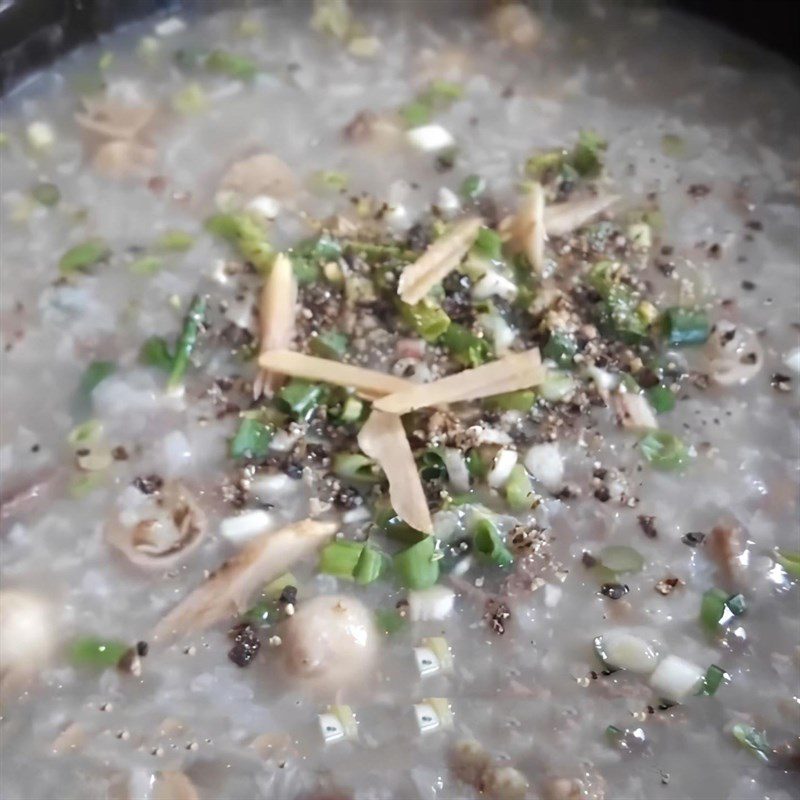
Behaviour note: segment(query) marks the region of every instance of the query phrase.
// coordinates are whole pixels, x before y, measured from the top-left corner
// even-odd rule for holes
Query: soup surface
[[[2,590],[0,594],[1,794],[3,798],[541,798],[545,800],[788,800],[797,796],[800,720],[800,550],[797,499],[800,299],[798,193],[800,83],[796,68],[694,20],[651,8],[571,4],[535,15],[524,6],[413,2],[358,5],[324,2],[151,19],[74,53],[4,97],[2,115],[1,364]]]

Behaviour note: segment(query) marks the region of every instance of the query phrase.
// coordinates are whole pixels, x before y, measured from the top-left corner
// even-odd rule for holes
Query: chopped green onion
[[[525,468],[522,464],[516,464],[512,470],[506,483],[505,489],[506,498],[512,510],[517,512],[521,512],[529,510],[533,507],[535,499],[535,493],[529,476]]]
[[[538,387],[538,394],[545,400],[549,402],[559,402],[569,397],[575,391],[575,382],[571,374],[567,372],[554,370],[549,370],[541,382]]]
[[[47,182],[42,182],[35,185],[31,191],[31,196],[40,204],[46,207],[53,207],[60,201],[61,197],[60,191],[55,184]]]
[[[168,391],[174,391],[181,386],[193,351],[204,322],[207,305],[206,297],[197,294],[192,300],[185,318],[181,333],[176,344],[171,373],[167,385]]]
[[[256,64],[248,58],[218,49],[216,49],[206,58],[205,65],[209,70],[235,78],[244,81],[250,81],[255,77],[257,70]]]
[[[375,613],[376,622],[379,629],[383,631],[386,635],[392,635],[407,625],[407,619],[399,614],[396,610],[379,609]]]
[[[399,109],[399,114],[407,128],[414,128],[422,126],[426,124],[430,121],[432,115],[430,107],[425,103],[418,101],[412,101]]]
[[[726,604],[730,611],[736,616],[742,615],[747,610],[747,606],[745,598],[743,594],[739,593],[730,596],[727,600]]]
[[[471,477],[480,479],[485,478],[491,465],[491,461],[483,458],[482,454],[478,448],[471,448],[466,454],[465,458],[468,471]]]
[[[279,391],[278,395],[281,405],[298,420],[307,420],[319,405],[322,399],[324,391],[322,386],[304,381],[295,379],[288,383]]]
[[[266,457],[269,450],[269,446],[275,432],[272,426],[253,418],[245,417],[241,422],[237,431],[230,444],[230,456],[235,459],[262,459]]]
[[[599,563],[604,567],[616,574],[620,574],[640,572],[644,568],[645,560],[640,553],[630,546],[622,545],[612,545],[606,547],[601,550],[598,556]]]
[[[177,229],[169,230],[162,234],[158,241],[159,248],[163,250],[175,252],[184,252],[189,250],[194,244],[194,236],[188,232]]]
[[[717,588],[712,588],[703,593],[701,602],[700,619],[701,623],[710,633],[715,634],[721,626],[725,626],[736,616],[743,614],[746,610],[746,602],[742,594],[731,595]]]
[[[281,609],[275,598],[266,600],[261,600],[245,612],[242,616],[243,620],[257,626],[264,626],[276,622],[279,618]]]
[[[314,186],[325,189],[342,192],[347,189],[349,182],[349,178],[347,174],[343,172],[330,170],[322,170],[315,172],[312,176],[311,181]]]
[[[293,251],[298,254],[312,256],[322,260],[335,260],[341,257],[342,253],[342,249],[341,244],[337,240],[326,234],[323,234],[316,238],[308,239],[298,245]]]
[[[163,261],[161,257],[154,255],[145,255],[131,262],[129,267],[132,272],[139,275],[152,275],[159,271],[163,265]]]
[[[443,345],[447,348],[454,359],[465,367],[476,367],[486,362],[492,353],[489,343],[483,338],[477,336],[464,326],[458,323],[450,323],[442,338]]]
[[[426,89],[420,96],[421,100],[434,107],[442,107],[457,100],[463,96],[463,87],[459,84],[449,81],[438,79],[431,82]]]
[[[338,477],[356,483],[379,483],[382,479],[382,474],[375,461],[360,453],[349,453],[339,452],[334,455],[332,466],[333,473]]]
[[[441,479],[447,478],[447,469],[443,457],[443,448],[432,448],[422,453],[419,459],[419,473],[421,478],[426,481]]]
[[[174,358],[165,339],[159,336],[154,336],[147,339],[143,344],[140,350],[140,360],[147,365],[156,367],[164,370],[168,372],[172,369]]]
[[[436,557],[436,540],[431,536],[425,536],[425,538],[396,554],[393,559],[393,564],[399,580],[404,587],[412,589],[425,589],[434,585],[438,579],[440,570],[439,561]]]
[[[556,331],[551,334],[547,342],[542,349],[542,354],[545,358],[550,359],[555,362],[558,367],[563,368],[567,368],[572,366],[574,357],[577,351],[577,344],[574,338],[568,334]]]
[[[602,154],[607,148],[607,142],[595,133],[591,131],[580,131],[578,143],[573,148],[569,156],[569,162],[579,175],[586,178],[597,178],[603,170],[603,158]]]
[[[693,345],[702,344],[710,337],[710,324],[705,310],[677,307],[672,307],[665,310],[662,315],[661,322],[662,331],[669,344],[673,346]]]
[[[347,351],[349,341],[346,334],[335,331],[325,331],[310,339],[310,349],[314,354],[324,358],[335,360],[341,360]]]
[[[388,538],[408,544],[415,544],[428,535],[413,528],[397,516],[393,508],[385,501],[380,501],[376,504],[374,520],[375,525],[385,533]]]
[[[72,498],[78,500],[82,499],[104,484],[106,479],[103,471],[96,471],[90,473],[80,474],[75,477],[71,482],[69,486],[69,493]]]
[[[669,471],[682,470],[689,462],[690,458],[685,444],[675,435],[667,431],[653,430],[644,435],[639,442],[641,452],[646,461],[658,469]]]
[[[88,240],[69,249],[62,256],[59,262],[59,270],[63,276],[78,272],[84,272],[99,263],[107,259],[112,252],[104,240],[98,238]]]
[[[450,318],[443,309],[427,300],[423,299],[414,305],[399,302],[400,315],[406,323],[410,327],[426,341],[432,343],[438,340],[448,329],[451,325]]]
[[[255,266],[260,272],[266,272],[271,266],[274,256],[274,252],[267,239],[267,232],[259,222],[249,215],[244,213],[229,214],[225,212],[211,216],[205,223],[206,229],[213,234],[224,239],[236,247],[240,255]]]
[[[320,554],[319,571],[342,579],[352,579],[365,545],[354,541],[341,539],[331,542],[323,548]]]
[[[203,88],[200,84],[192,82],[186,85],[173,95],[171,102],[173,109],[179,113],[184,115],[195,114],[204,111],[209,105],[209,101]]]
[[[512,564],[514,560],[512,554],[506,547],[495,525],[489,520],[485,518],[479,518],[473,526],[473,539],[475,550],[483,555],[496,565],[500,567],[506,567]]]
[[[486,227],[481,227],[473,245],[473,250],[485,257],[496,261],[502,259],[502,240],[500,236],[496,231]]]
[[[263,590],[263,594],[268,597],[274,599],[278,599],[287,586],[297,587],[298,582],[294,575],[290,572],[286,572],[267,584]]]
[[[651,406],[656,413],[666,413],[673,410],[676,404],[676,397],[672,390],[664,386],[659,385],[649,388],[644,392]]]
[[[466,177],[459,188],[459,193],[464,200],[474,200],[486,190],[486,181],[479,175],[472,174]]]
[[[567,153],[562,150],[553,150],[530,157],[525,163],[525,173],[531,179],[545,183],[560,172],[564,163]]]
[[[789,551],[785,549],[776,549],[774,552],[774,558],[787,572],[795,577],[800,577],[800,552],[796,551]]]
[[[69,432],[68,441],[70,445],[77,449],[95,441],[99,438],[103,430],[103,423],[95,419],[91,419],[78,425]]]
[[[381,552],[366,544],[361,551],[359,558],[355,566],[352,574],[355,582],[361,585],[366,585],[373,582],[378,579],[384,570],[386,565],[385,558]]]
[[[128,650],[130,645],[118,640],[111,640],[90,636],[79,639],[72,643],[69,649],[69,658],[72,664],[78,667],[86,667],[103,668],[114,667]]]
[[[713,696],[722,685],[730,681],[730,675],[719,666],[712,664],[709,667],[704,677],[702,686],[698,692],[699,695],[709,696]]]
[[[318,281],[320,276],[320,266],[308,257],[291,254],[290,257],[295,277],[299,285],[306,285],[314,283]]]
[[[486,399],[485,404],[488,408],[504,411],[513,410],[524,412],[530,411],[536,400],[536,392],[529,390],[518,390],[492,396]]]
[[[768,762],[772,751],[764,731],[758,731],[755,727],[742,723],[737,723],[732,727],[731,732],[735,739],[748,749],[762,761]]]
[[[686,142],[681,136],[670,133],[662,135],[661,142],[661,150],[664,155],[671,158],[680,159],[685,157],[686,153]]]
[[[88,366],[83,375],[80,382],[78,392],[81,397],[88,398],[96,387],[104,380],[116,371],[116,364],[109,361],[94,361]]]

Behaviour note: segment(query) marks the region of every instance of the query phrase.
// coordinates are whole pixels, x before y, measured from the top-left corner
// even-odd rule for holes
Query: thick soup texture
[[[319,1],[151,18],[85,47],[14,88],[3,100],[0,142],[2,585],[0,595],[0,794],[3,798],[456,800],[793,800],[800,757],[800,547],[798,523],[800,292],[798,191],[800,82],[797,68],[705,24],[647,5]]]

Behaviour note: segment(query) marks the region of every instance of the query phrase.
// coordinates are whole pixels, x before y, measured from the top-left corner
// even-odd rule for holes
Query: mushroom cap
[[[372,615],[363,603],[355,598],[344,595],[323,595],[300,603],[295,614],[284,623],[282,652],[284,668],[289,676],[309,686],[324,691],[339,689],[361,680],[374,664],[377,651],[378,639]]]

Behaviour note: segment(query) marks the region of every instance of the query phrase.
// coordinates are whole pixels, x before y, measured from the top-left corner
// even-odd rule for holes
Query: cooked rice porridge
[[[800,361],[799,75],[795,66],[695,20],[644,5],[383,2],[319,1],[149,19],[76,51],[17,87],[1,102],[2,586],[0,593],[0,797],[14,798],[401,800],[486,797],[495,800],[790,800],[797,797],[800,756],[800,541],[797,486]]]

